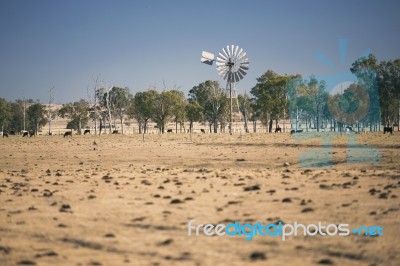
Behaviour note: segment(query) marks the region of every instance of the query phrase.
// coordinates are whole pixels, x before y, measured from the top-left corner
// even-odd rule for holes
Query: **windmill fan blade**
[[[216,65],[219,66],[225,66],[226,65],[226,61],[218,61],[217,59]]]
[[[230,59],[232,56],[230,49],[230,46],[229,45],[225,48],[227,48],[228,56]]]
[[[244,76],[248,73],[242,69],[239,68],[238,71],[238,73],[242,74]]]
[[[240,72],[240,70],[239,68],[237,72],[236,72],[241,80],[242,78],[243,80],[244,75]]]
[[[229,72],[229,70],[225,69],[219,69],[218,71],[220,76],[224,77],[227,72]]]
[[[230,73],[230,71],[227,71],[223,77],[223,79],[225,79],[226,80]]]
[[[243,52],[240,57],[237,58],[241,61],[249,60],[247,58],[246,52]]]
[[[223,60],[227,60],[228,58],[220,52],[218,58],[217,56],[217,61],[219,59]]]
[[[218,65],[226,65],[226,60],[217,60],[216,63]]]
[[[229,70],[229,68],[224,65],[220,66],[218,66],[217,69],[219,72],[224,71],[224,72]]]
[[[239,59],[241,57],[243,52],[244,52],[242,48],[241,47],[237,55]]]
[[[240,79],[238,72],[235,72],[235,82],[238,82]]]
[[[226,58],[227,60],[229,57],[229,53],[228,55],[227,50],[224,50],[227,48],[223,48],[223,50],[222,51]]]
[[[235,46],[234,56],[237,57],[238,55],[239,46]]]

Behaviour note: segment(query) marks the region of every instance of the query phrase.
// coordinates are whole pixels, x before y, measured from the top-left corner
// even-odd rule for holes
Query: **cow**
[[[168,133],[173,133],[173,130],[172,129],[168,129],[167,132]]]
[[[10,130],[9,135],[15,135],[15,131],[11,131]]]
[[[65,132],[63,136],[64,138],[70,136],[72,139],[72,131],[68,131],[66,132]]]
[[[113,129],[112,134],[119,134],[118,131],[119,130],[114,130]]]
[[[84,135],[89,134],[90,134],[90,129],[86,129],[85,131],[84,129]]]
[[[384,127],[384,135],[386,132],[392,134],[393,130],[392,127]]]
[[[22,137],[31,137],[35,136],[35,133],[32,131],[22,131]]]
[[[205,134],[205,130],[203,129],[201,129],[201,133]]]
[[[8,136],[9,138],[8,133],[3,133],[3,138],[7,137],[8,139]]]
[[[275,133],[279,132],[283,132],[282,131],[279,125],[278,125],[275,130]]]
[[[297,133],[301,133],[304,131],[301,129],[299,130],[291,130],[291,134]]]

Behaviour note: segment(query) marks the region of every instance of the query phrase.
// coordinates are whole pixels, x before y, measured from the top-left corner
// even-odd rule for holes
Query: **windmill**
[[[218,73],[223,79],[227,81],[226,88],[226,94],[229,95],[230,103],[230,110],[229,131],[231,135],[233,132],[232,127],[232,123],[233,119],[232,114],[233,107],[232,104],[235,97],[237,103],[236,92],[236,83],[240,81],[246,75],[249,68],[249,63],[246,52],[245,53],[243,49],[236,45],[228,45],[220,51],[218,56],[216,60],[214,54],[207,52],[203,51],[202,54],[201,62],[210,65],[212,65],[215,60],[216,62],[217,68]]]

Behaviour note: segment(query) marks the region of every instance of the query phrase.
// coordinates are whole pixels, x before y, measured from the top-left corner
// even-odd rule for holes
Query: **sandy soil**
[[[299,141],[286,134],[212,135],[194,135],[191,143],[188,135],[146,135],[144,142],[141,136],[112,135],[97,137],[95,146],[93,136],[74,136],[65,140],[62,136],[38,136],[34,138],[11,136],[0,140],[0,265],[399,265],[400,259],[400,198],[400,134],[396,131],[394,135],[373,134],[357,135],[358,144],[377,147],[382,156],[379,163],[346,163],[347,136],[334,137],[332,151],[333,167],[305,169],[299,166],[299,157],[305,150],[318,149],[322,142],[314,139]],[[295,223],[347,223],[351,225],[378,225],[384,228],[382,236],[298,236],[283,241],[278,237],[258,236],[247,242],[243,236],[230,237],[188,236],[188,221],[195,218],[195,224],[206,223],[216,224],[237,221],[244,223]]]

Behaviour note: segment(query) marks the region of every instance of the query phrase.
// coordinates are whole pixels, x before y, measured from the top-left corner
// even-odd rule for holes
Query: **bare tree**
[[[112,131],[112,121],[111,104],[111,96],[110,92],[112,88],[111,86],[110,89],[109,89],[104,93],[103,97],[103,101],[105,104],[106,110],[107,108],[107,113],[108,117],[107,117],[109,124],[109,132],[111,135]]]
[[[98,113],[99,109],[97,105],[98,95],[100,80],[100,74],[95,78],[93,78],[94,82],[93,88],[93,95],[91,94],[89,90],[89,85],[87,88],[87,93],[89,102],[91,106],[92,106],[90,111],[91,115],[92,119],[93,118],[95,126],[94,130],[95,130],[94,134],[96,137],[97,133],[97,125]]]
[[[46,117],[47,123],[48,121],[49,129],[49,135],[53,134],[52,133],[51,128],[52,119],[53,121],[56,117],[58,112],[58,110],[53,110],[51,105],[54,101],[54,85],[49,91],[49,100],[47,108]]]

